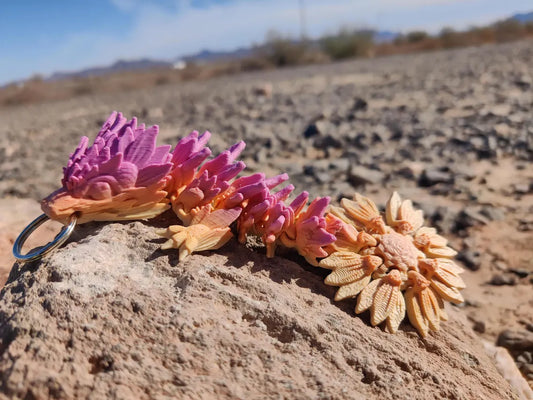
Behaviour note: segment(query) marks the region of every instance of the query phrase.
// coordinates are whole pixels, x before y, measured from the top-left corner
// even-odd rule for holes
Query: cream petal
[[[401,203],[401,199],[398,193],[395,190],[391,196],[388,201],[386,207],[386,218],[387,224],[394,227],[398,220],[398,213]]]
[[[422,337],[426,337],[429,329],[427,320],[423,314],[417,297],[412,288],[410,288],[406,291],[405,296],[406,310],[410,322],[418,331]]]
[[[411,200],[404,200],[401,205],[398,212],[398,216],[400,220],[408,222],[411,228],[410,231],[411,232],[418,230],[422,226],[424,221],[423,214],[423,210],[415,210],[412,204]]]
[[[437,298],[435,297],[434,292],[429,288],[427,288],[419,293],[419,301],[422,311],[428,322],[429,328],[435,331],[439,329],[440,314],[440,310]]]
[[[360,279],[366,275],[364,268],[360,265],[354,265],[354,266],[338,268],[336,269],[326,277],[324,281],[326,285],[339,286],[344,285],[355,281]]]
[[[431,286],[440,297],[447,301],[457,304],[464,302],[464,299],[460,293],[456,288],[450,287],[443,283],[437,280],[432,279],[430,282]]]
[[[385,282],[379,286],[374,296],[373,303],[371,307],[371,324],[375,326],[381,323],[387,318],[391,311],[393,306],[391,303],[395,296],[393,295],[395,288]]]
[[[444,247],[430,247],[430,248],[426,250],[426,254],[428,257],[435,258],[451,258],[456,256],[457,252],[451,248],[446,246]]]
[[[340,287],[337,291],[335,296],[335,300],[338,301],[348,298],[353,298],[358,294],[369,284],[371,277],[369,276],[364,276],[364,277],[356,281]]]
[[[429,289],[432,290],[438,302],[439,306],[439,311],[440,319],[443,321],[447,321],[448,319],[448,315],[445,309],[445,305],[443,299],[435,292],[433,288],[430,287]]]
[[[350,266],[360,266],[362,263],[362,256],[359,255],[353,252],[345,251],[339,251],[332,254],[326,258],[321,260],[319,264],[320,267],[329,269],[344,268]]]
[[[356,307],[355,312],[359,313],[363,312],[372,306],[374,295],[375,294],[379,284],[381,283],[381,279],[377,279],[372,281],[363,289],[358,298]]]
[[[443,268],[438,268],[436,272],[435,271],[435,276],[441,281],[447,285],[447,286],[454,287],[458,289],[464,289],[466,286],[463,280],[458,276],[449,271],[448,271]]]
[[[395,333],[398,329],[401,322],[405,317],[406,307],[404,298],[401,292],[397,290],[396,295],[396,301],[395,299],[396,304],[389,315],[387,319],[387,330],[391,333]]]

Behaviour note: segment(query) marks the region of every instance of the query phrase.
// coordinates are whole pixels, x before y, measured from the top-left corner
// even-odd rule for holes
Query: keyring
[[[13,246],[13,255],[17,260],[28,261],[37,260],[54,249],[62,245],[70,236],[73,231],[77,221],[77,216],[74,212],[69,218],[69,224],[63,227],[58,235],[50,242],[36,251],[23,255],[21,253],[22,247],[29,236],[41,225],[50,218],[45,214],[42,214],[30,223],[18,236]]]

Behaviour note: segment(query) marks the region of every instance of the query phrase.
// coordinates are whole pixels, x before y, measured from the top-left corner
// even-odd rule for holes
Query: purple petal
[[[304,191],[293,200],[290,204],[290,208],[294,209],[292,210],[297,210],[304,206],[307,202],[309,196],[308,192]]]
[[[265,182],[266,184],[269,189],[272,189],[279,184],[289,179],[289,178],[288,174],[284,173],[285,174],[281,174],[274,177],[273,178],[265,179]]]
[[[169,152],[171,148],[171,145],[165,145],[157,147],[156,147],[151,158],[150,159],[148,163],[151,164],[161,164],[170,161],[170,156]]]
[[[100,166],[99,171],[102,174],[114,175],[118,170],[122,162],[123,158],[123,157],[122,153],[118,153],[108,161]]]
[[[287,199],[294,189],[294,185],[290,184],[273,195],[277,201],[282,201]]]
[[[306,212],[308,216],[314,215],[315,216],[322,216],[330,202],[330,197],[321,197],[323,198],[318,198],[314,200],[313,201],[309,206]]]
[[[122,162],[122,163],[115,174],[113,174],[119,185],[123,189],[129,188],[134,186],[137,179],[138,170],[136,165],[132,163],[128,162]]]
[[[245,176],[237,179],[232,183],[232,187],[237,188],[243,187],[246,186],[257,183],[264,180],[265,177],[263,173],[256,173],[249,176]]]
[[[141,169],[138,173],[137,179],[135,183],[135,187],[146,187],[156,183],[162,179],[168,174],[172,167],[171,162],[166,164],[156,165],[150,165]]]
[[[208,171],[211,175],[215,175],[221,172],[222,169],[230,163],[230,154],[227,150],[223,152],[213,159],[205,163],[200,169],[199,173],[203,173],[204,171]]]
[[[244,162],[240,161],[227,167],[221,172],[216,176],[218,176],[218,180],[223,181],[227,181],[233,178],[239,174],[246,166]]]
[[[81,139],[79,144],[74,153],[70,156],[70,160],[74,161],[75,162],[76,161],[86,152],[89,140],[88,137],[84,136]]]
[[[228,150],[230,154],[230,162],[233,162],[240,154],[244,149],[246,146],[245,142],[244,141],[240,141],[229,148]]]
[[[129,128],[126,128],[122,136],[117,140],[113,143],[113,147],[112,149],[113,153],[124,153],[128,147],[134,140],[134,135],[132,129],[128,127]]]
[[[204,149],[193,156],[191,157],[182,164],[180,168],[185,171],[189,170],[193,170],[197,168],[206,158],[210,156],[211,152],[209,148],[204,148]]]
[[[198,136],[197,146],[195,149],[195,151],[197,151],[201,148],[205,146],[209,140],[211,136],[211,134],[209,131],[205,131],[199,138]]]
[[[147,162],[153,154],[155,147],[156,137],[158,133],[158,126],[153,126],[145,131],[142,135],[138,136],[128,147],[125,151],[125,155],[124,159],[129,162],[133,163],[139,167],[144,167]]]

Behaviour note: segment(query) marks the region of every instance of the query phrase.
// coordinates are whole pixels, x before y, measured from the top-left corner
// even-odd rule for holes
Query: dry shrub
[[[373,35],[374,37],[374,32],[370,30],[350,30],[346,28],[342,28],[337,34],[324,37],[320,41],[320,47],[328,56],[335,60],[356,57],[365,57],[370,56],[374,46]]]

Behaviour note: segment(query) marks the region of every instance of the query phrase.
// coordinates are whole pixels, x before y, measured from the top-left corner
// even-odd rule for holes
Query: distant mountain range
[[[179,67],[185,65],[182,63],[202,63],[233,59],[240,59],[252,56],[257,49],[249,47],[247,48],[241,48],[231,51],[219,51],[203,50],[195,54],[186,56],[173,60],[157,60],[146,58],[135,60],[120,60],[109,66],[95,67],[73,72],[57,72],[46,78],[51,81],[78,77],[80,78],[94,76],[99,76],[111,73],[127,71],[136,71],[160,68],[166,69]],[[374,40],[379,43],[391,41],[397,37],[398,33],[387,31],[379,31],[374,33]],[[512,16],[508,19],[513,19],[522,23],[533,22],[533,12],[527,13],[519,13]]]
[[[74,77],[83,78],[93,76],[99,76],[115,72],[134,71],[161,68],[172,68],[173,63],[166,61],[148,59],[147,58],[136,60],[120,60],[109,66],[95,67],[73,72],[57,72],[46,78],[46,80],[53,81],[69,78],[76,78]]]
[[[516,14],[511,17],[511,19],[513,19],[523,23],[533,22],[533,12],[528,12],[530,13],[524,13]]]

